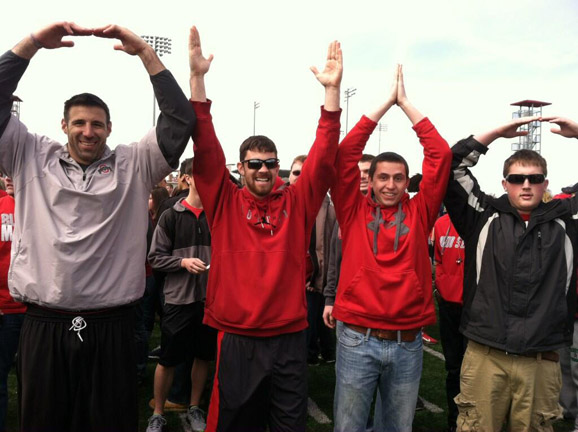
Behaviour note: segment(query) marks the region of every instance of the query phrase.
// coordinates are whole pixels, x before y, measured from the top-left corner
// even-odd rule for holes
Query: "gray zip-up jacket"
[[[152,268],[166,273],[163,290],[165,304],[182,305],[205,300],[208,276],[208,272],[193,274],[181,267],[182,258],[199,258],[206,264],[210,264],[211,250],[211,238],[206,216],[203,211],[198,217],[181,203],[187,198],[181,198],[173,207],[163,212],[155,229],[148,258]]]
[[[161,112],[157,127],[149,131],[139,142],[128,145],[120,145],[113,150],[106,148],[102,158],[84,169],[68,155],[68,148],[49,138],[31,133],[16,117],[9,115],[12,95],[29,62],[8,51],[0,59],[0,168],[13,178],[16,198],[16,218],[8,280],[11,294],[16,300],[64,310],[83,310],[113,307],[133,302],[142,297],[145,285],[145,273],[147,218],[147,205],[150,189],[175,167],[191,135],[195,117],[189,102],[170,73],[165,70],[151,78]]]

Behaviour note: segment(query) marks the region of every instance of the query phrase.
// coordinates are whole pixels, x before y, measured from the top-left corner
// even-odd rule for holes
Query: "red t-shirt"
[[[9,292],[8,285],[8,274],[10,263],[10,254],[14,225],[14,197],[7,195],[0,197],[0,220],[1,224],[0,237],[0,311],[5,314],[25,313],[26,307],[22,304],[13,300]]]

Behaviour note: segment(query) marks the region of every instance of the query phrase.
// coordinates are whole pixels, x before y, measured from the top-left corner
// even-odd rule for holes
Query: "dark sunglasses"
[[[301,174],[301,170],[296,170],[292,171],[293,176],[299,176]]]
[[[531,174],[527,175],[523,174],[510,174],[506,177],[506,181],[512,184],[523,184],[527,178],[530,184],[542,184],[545,180],[545,174]]]
[[[245,160],[241,161],[242,164],[247,162],[247,167],[250,169],[257,170],[261,169],[262,165],[265,164],[266,168],[269,169],[273,169],[278,167],[279,165],[279,159],[275,158],[265,159],[267,160],[257,159],[253,159]]]

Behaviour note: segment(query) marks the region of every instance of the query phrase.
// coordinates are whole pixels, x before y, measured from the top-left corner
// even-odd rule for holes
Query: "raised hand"
[[[342,53],[340,43],[337,41],[333,41],[329,46],[325,68],[321,73],[314,65],[310,69],[317,79],[324,87],[340,87],[342,77],[343,67]]]
[[[505,124],[487,132],[474,136],[474,138],[483,145],[487,146],[498,138],[511,138],[528,135],[528,131],[519,131],[517,130],[520,126],[539,120],[539,117],[522,117],[520,118],[514,119]]]
[[[209,71],[211,63],[214,57],[211,53],[208,58],[203,57],[199,32],[195,25],[190,28],[189,43],[189,60],[191,75],[196,76],[203,76]]]
[[[398,75],[397,84],[397,97],[396,102],[400,107],[408,102],[408,98],[407,97],[404,83],[403,70],[403,65],[399,64],[397,65],[398,71],[397,77]]]
[[[119,50],[125,52],[130,55],[138,55],[150,48],[152,49],[143,39],[128,29],[120,26],[111,24],[106,26],[94,29],[94,35],[101,38],[118,39],[121,43],[114,46],[114,50]]]
[[[559,126],[559,128],[550,128],[551,132],[568,138],[578,138],[578,123],[566,118],[553,116],[548,117],[542,117],[540,121],[546,121],[555,124]]]
[[[499,137],[506,138],[511,138],[528,135],[528,131],[518,131],[517,129],[521,126],[530,123],[539,119],[538,117],[520,117],[522,118],[515,119],[504,125],[497,128],[495,132]]]
[[[93,34],[93,29],[85,28],[78,25],[73,22],[56,22],[38,31],[31,33],[30,37],[37,48],[54,49],[64,47],[70,47],[74,46],[74,42],[69,40],[62,40],[63,37],[68,36],[89,36]]]

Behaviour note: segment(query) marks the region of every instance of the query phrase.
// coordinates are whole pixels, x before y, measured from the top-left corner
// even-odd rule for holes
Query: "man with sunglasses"
[[[330,44],[324,71],[310,68],[325,89],[325,104],[321,112],[316,138],[296,184],[274,191],[273,187],[279,171],[276,146],[269,138],[262,136],[249,137],[240,147],[240,161],[236,166],[246,182],[244,188],[239,189],[230,182],[224,154],[214,130],[210,112],[211,102],[206,99],[204,76],[208,71],[213,57],[203,58],[198,31],[193,26],[190,39],[191,98],[198,121],[193,137],[195,156],[193,174],[211,229],[213,243],[204,322],[219,330],[216,372],[207,422],[207,431],[249,430],[254,431],[305,431],[307,406],[307,371],[305,341],[307,314],[305,298],[305,256],[316,215],[336,173],[334,164],[338,146],[340,119],[339,96],[342,73],[342,54],[338,41]]]
[[[505,194],[497,198],[484,194],[470,170],[495,139],[528,135],[525,131],[516,130],[522,125],[547,120],[561,127],[551,131],[569,137],[578,137],[578,125],[564,118],[534,118],[517,119],[488,132],[461,140],[452,148],[453,156],[451,177],[444,203],[459,234],[465,241],[463,308],[460,330],[469,341],[461,368],[460,393],[455,399],[459,411],[458,430],[500,430],[506,421],[510,430],[552,430],[551,423],[562,415],[558,402],[561,383],[557,349],[571,344],[576,303],[576,262],[578,202],[575,198],[542,203],[542,198],[548,186],[546,161],[539,153],[529,150],[519,150],[504,162],[502,183]]]

